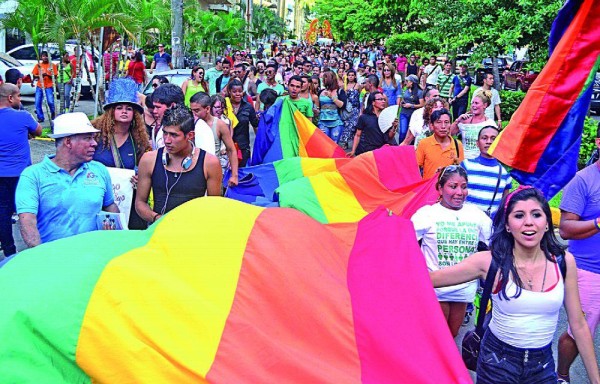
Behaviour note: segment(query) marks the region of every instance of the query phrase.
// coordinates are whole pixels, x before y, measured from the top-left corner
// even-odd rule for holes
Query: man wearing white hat
[[[81,112],[62,114],[54,120],[54,134],[49,136],[56,140],[56,155],[50,155],[41,162],[24,169],[16,189],[16,204],[20,222],[20,229],[23,240],[30,248],[43,243],[94,230],[96,229],[96,215],[102,210],[110,212],[120,212],[114,201],[111,180],[106,167],[100,163],[92,160],[96,147],[95,134],[99,131],[93,127],[85,114]]]

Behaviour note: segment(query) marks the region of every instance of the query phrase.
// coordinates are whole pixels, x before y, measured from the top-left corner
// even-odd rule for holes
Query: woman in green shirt
[[[204,92],[208,93],[209,89],[208,85],[204,78],[205,72],[205,68],[198,66],[193,66],[191,74],[191,78],[185,81],[182,85],[182,89],[185,96],[184,101],[185,104],[189,109],[190,105],[190,100],[193,95],[199,92]]]

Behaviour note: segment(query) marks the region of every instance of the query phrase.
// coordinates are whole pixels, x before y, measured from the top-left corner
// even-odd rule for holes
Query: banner
[[[113,188],[113,192],[116,205],[118,206],[119,210],[125,217],[124,226],[127,226],[133,201],[133,187],[130,180],[135,173],[135,170],[107,167],[110,175]]]

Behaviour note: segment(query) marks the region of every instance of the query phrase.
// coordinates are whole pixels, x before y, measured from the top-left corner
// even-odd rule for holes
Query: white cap
[[[94,128],[86,115],[82,112],[75,112],[71,113],[66,113],[59,116],[53,121],[54,125],[53,134],[47,135],[50,137],[56,139],[79,134],[92,133],[100,132],[99,130]]]

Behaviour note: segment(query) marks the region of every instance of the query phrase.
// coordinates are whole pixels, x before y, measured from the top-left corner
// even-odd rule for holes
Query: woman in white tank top
[[[477,367],[477,384],[520,383],[532,383],[555,384],[557,380],[551,344],[557,325],[560,307],[564,304],[573,334],[591,383],[600,384],[600,377],[595,355],[593,341],[582,312],[579,297],[576,266],[573,256],[565,251],[555,237],[549,205],[540,191],[531,187],[520,187],[504,199],[495,217],[490,251],[476,253],[455,266],[429,273],[434,287],[445,287],[477,279],[485,279],[493,256],[498,269],[491,299],[493,304],[492,319],[482,341]],[[567,264],[564,277],[559,266],[561,259]]]

